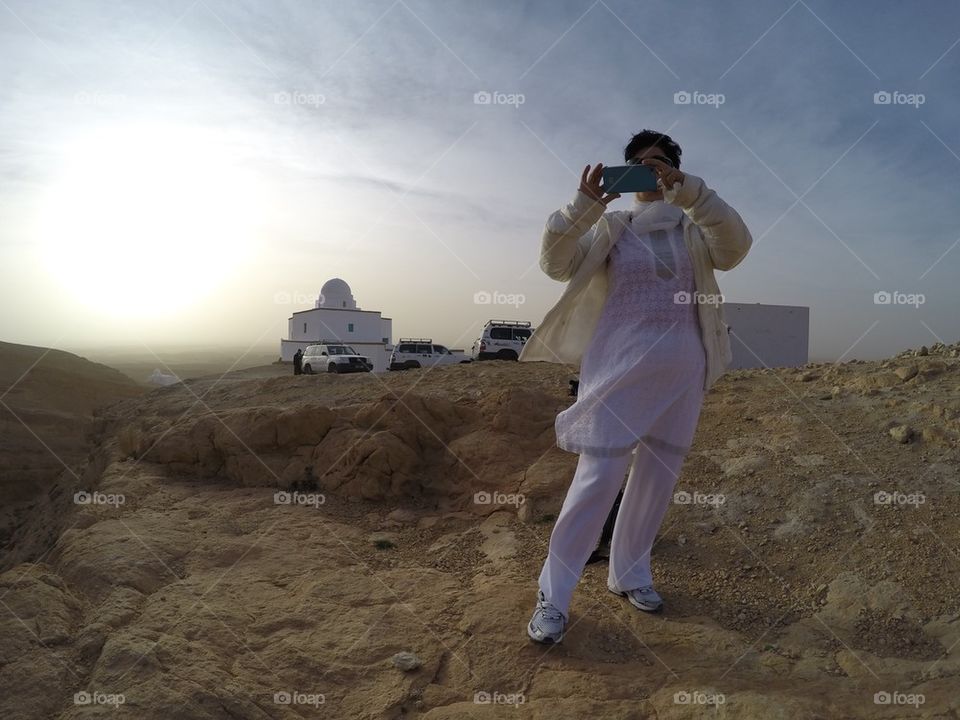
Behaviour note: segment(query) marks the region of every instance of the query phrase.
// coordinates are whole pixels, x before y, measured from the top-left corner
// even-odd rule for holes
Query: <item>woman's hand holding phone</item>
[[[678,182],[682,185],[684,181],[685,177],[684,173],[656,158],[645,158],[641,162],[651,168],[657,176],[659,185],[661,190],[672,188],[673,184]]]
[[[602,163],[598,163],[591,172],[591,165],[586,166],[582,173],[579,191],[584,193],[589,197],[601,203],[605,206],[614,200],[620,197],[620,193],[605,193],[601,185],[603,167]]]

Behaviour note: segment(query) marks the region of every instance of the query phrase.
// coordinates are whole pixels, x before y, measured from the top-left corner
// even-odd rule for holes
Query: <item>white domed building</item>
[[[381,311],[362,310],[358,307],[349,285],[341,278],[333,278],[324,283],[312,309],[294,312],[288,321],[288,339],[281,339],[281,359],[291,362],[297,349],[324,342],[338,342],[352,346],[359,354],[367,356],[373,363],[375,372],[386,371],[389,365],[388,347],[392,349],[392,318],[381,317]]]

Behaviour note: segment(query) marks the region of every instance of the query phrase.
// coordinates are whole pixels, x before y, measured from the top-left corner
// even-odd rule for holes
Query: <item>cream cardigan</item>
[[[594,332],[607,296],[606,257],[624,229],[629,223],[629,211],[606,211],[603,204],[578,191],[572,202],[549,217],[543,234],[539,266],[552,279],[569,283],[560,298],[527,341],[519,356],[519,361],[546,361],[572,364],[578,370],[582,356]],[[697,176],[685,173],[685,180],[664,191],[664,200],[681,208],[684,239],[692,260],[697,291],[703,297],[714,299],[722,298],[713,271],[733,269],[744,258],[752,243],[752,237],[740,216]],[[698,315],[707,363],[704,386],[705,392],[722,373],[733,359],[721,302],[697,302]]]

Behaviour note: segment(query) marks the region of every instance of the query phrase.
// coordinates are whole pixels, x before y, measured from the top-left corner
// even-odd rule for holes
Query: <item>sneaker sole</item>
[[[646,606],[639,604],[633,600],[632,596],[630,596],[625,592],[618,591],[608,587],[608,590],[612,593],[621,597],[626,597],[632,606],[644,612],[653,614],[662,612],[664,605],[663,601],[654,607]]]
[[[564,637],[564,633],[561,632],[560,636],[556,639],[548,637],[544,638],[540,638],[536,636],[530,624],[528,623],[527,631],[530,639],[534,642],[545,645],[552,645],[560,643]]]

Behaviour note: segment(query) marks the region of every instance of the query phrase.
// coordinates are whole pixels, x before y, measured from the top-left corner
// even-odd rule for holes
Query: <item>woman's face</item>
[[[666,157],[664,151],[655,145],[640,149],[634,156],[634,161],[638,161],[650,157],[658,157],[663,160]],[[656,190],[657,191],[636,192],[635,196],[637,200],[649,202],[659,200],[663,198],[662,191]]]

